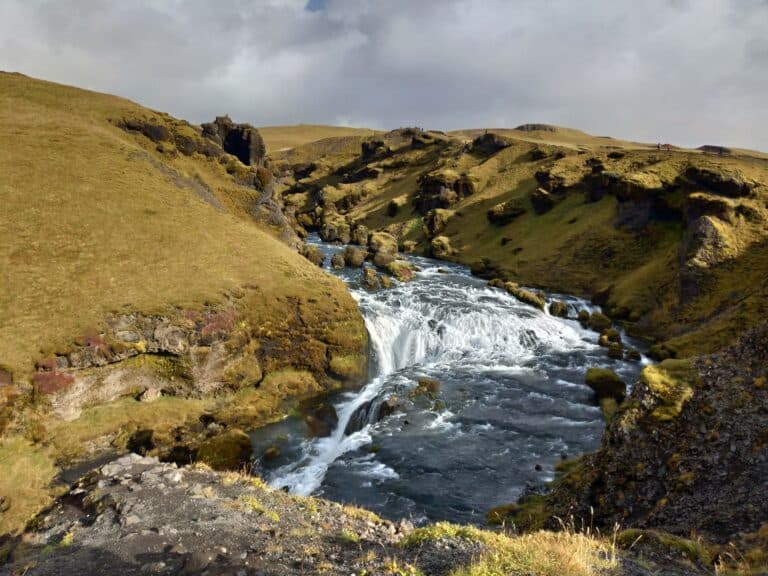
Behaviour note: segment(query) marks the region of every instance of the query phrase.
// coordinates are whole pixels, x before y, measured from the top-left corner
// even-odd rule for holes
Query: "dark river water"
[[[292,417],[251,434],[257,455],[270,446],[279,446],[281,456],[267,462],[256,461],[255,470],[274,486],[362,506],[390,518],[408,517],[416,523],[439,520],[482,524],[488,508],[516,500],[528,483],[539,484],[554,478],[554,466],[564,455],[573,456],[597,449],[604,425],[599,408],[594,405],[591,390],[582,383],[589,366],[611,367],[628,382],[634,381],[642,365],[609,359],[604,349],[596,345],[597,334],[581,328],[577,321],[558,318],[523,304],[501,290],[488,288],[485,282],[472,277],[465,267],[423,258],[411,258],[421,270],[413,281],[373,293],[360,288],[361,269],[334,270],[348,285],[363,314],[371,341],[370,379],[361,390],[332,398],[340,421],[330,437],[311,438],[302,419]],[[436,378],[442,384],[434,399],[412,393],[420,377]],[[392,395],[399,399],[400,410],[376,422],[376,406]],[[592,308],[587,302],[567,296],[556,296],[580,308]],[[328,256],[342,248],[318,244]]]

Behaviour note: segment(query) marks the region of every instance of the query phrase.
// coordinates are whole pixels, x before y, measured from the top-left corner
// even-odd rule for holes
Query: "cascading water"
[[[631,381],[640,367],[608,359],[595,342],[596,334],[583,330],[575,321],[556,318],[521,303],[503,291],[488,288],[483,281],[472,278],[463,267],[417,258],[415,263],[423,268],[414,281],[375,293],[358,287],[359,269],[341,271],[364,316],[372,348],[373,377],[360,392],[343,394],[336,403],[338,426],[327,438],[303,438],[298,421],[253,433],[256,447],[281,439],[283,458],[261,471],[272,485],[303,495],[318,493],[337,500],[359,503],[386,515],[482,522],[482,513],[493,505],[514,500],[527,484],[550,480],[554,464],[562,454],[574,455],[596,448],[603,422],[582,379],[588,365],[608,365]],[[433,377],[442,383],[436,399],[413,395],[419,377]],[[398,396],[402,409],[377,422],[383,399]],[[570,298],[572,303],[588,307],[585,303]],[[338,248],[323,246],[327,254]]]

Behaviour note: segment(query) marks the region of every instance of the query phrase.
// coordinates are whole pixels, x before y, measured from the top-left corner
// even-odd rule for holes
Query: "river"
[[[521,303],[502,290],[489,288],[462,266],[415,256],[412,260],[421,270],[410,283],[395,283],[392,289],[369,292],[360,286],[361,269],[328,270],[344,279],[360,307],[370,336],[371,362],[369,381],[360,391],[339,394],[332,399],[340,422],[329,438],[311,438],[300,418],[292,417],[251,434],[257,454],[270,446],[279,446],[280,456],[255,466],[271,485],[304,495],[313,494],[341,502],[358,504],[389,518],[410,518],[416,523],[438,520],[482,524],[488,508],[516,500],[524,490],[552,479],[557,460],[596,450],[605,424],[589,389],[582,383],[588,366],[610,367],[630,383],[636,378],[642,365],[609,359],[604,348],[597,346],[597,334],[581,327],[578,322],[555,317]],[[435,398],[412,394],[419,378],[436,378],[441,384]],[[401,408],[379,421],[377,415],[382,400],[396,396]],[[589,303],[569,296],[549,295],[578,308],[593,309]],[[314,240],[328,258],[341,247],[321,244]]]

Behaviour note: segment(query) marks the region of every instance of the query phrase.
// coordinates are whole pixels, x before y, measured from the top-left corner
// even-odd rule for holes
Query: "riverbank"
[[[237,575],[375,574],[405,576],[483,576],[489,574],[535,574],[539,576],[596,576],[601,575],[642,576],[660,573],[691,576],[708,574],[689,559],[669,557],[672,549],[650,548],[641,556],[618,549],[612,538],[567,532],[555,533],[544,532],[521,537],[510,537],[469,527],[441,523],[417,530],[407,521],[391,523],[365,510],[313,498],[291,496],[279,490],[273,490],[256,479],[235,473],[221,474],[202,468],[178,467],[133,455],[114,461],[83,479],[47,513],[39,517],[14,552],[11,562],[0,569],[0,574],[55,576],[62,574],[92,574],[129,576],[142,574]]]

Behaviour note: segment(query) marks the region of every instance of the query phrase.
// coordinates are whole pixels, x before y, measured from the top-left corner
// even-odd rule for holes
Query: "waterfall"
[[[397,284],[391,289],[372,293],[351,286],[351,291],[359,304],[369,334],[376,374],[358,393],[345,394],[336,406],[339,419],[337,427],[330,437],[303,441],[301,458],[275,470],[270,478],[270,484],[306,496],[320,487],[329,467],[344,454],[357,449],[371,441],[370,431],[383,396],[387,394],[388,377],[406,368],[422,367],[434,371],[450,371],[452,367],[476,366],[483,369],[515,368],[536,361],[537,357],[544,354],[594,348],[575,323],[564,321],[522,304],[503,291],[489,288],[464,273],[437,276],[435,268],[428,268],[410,283]]]

